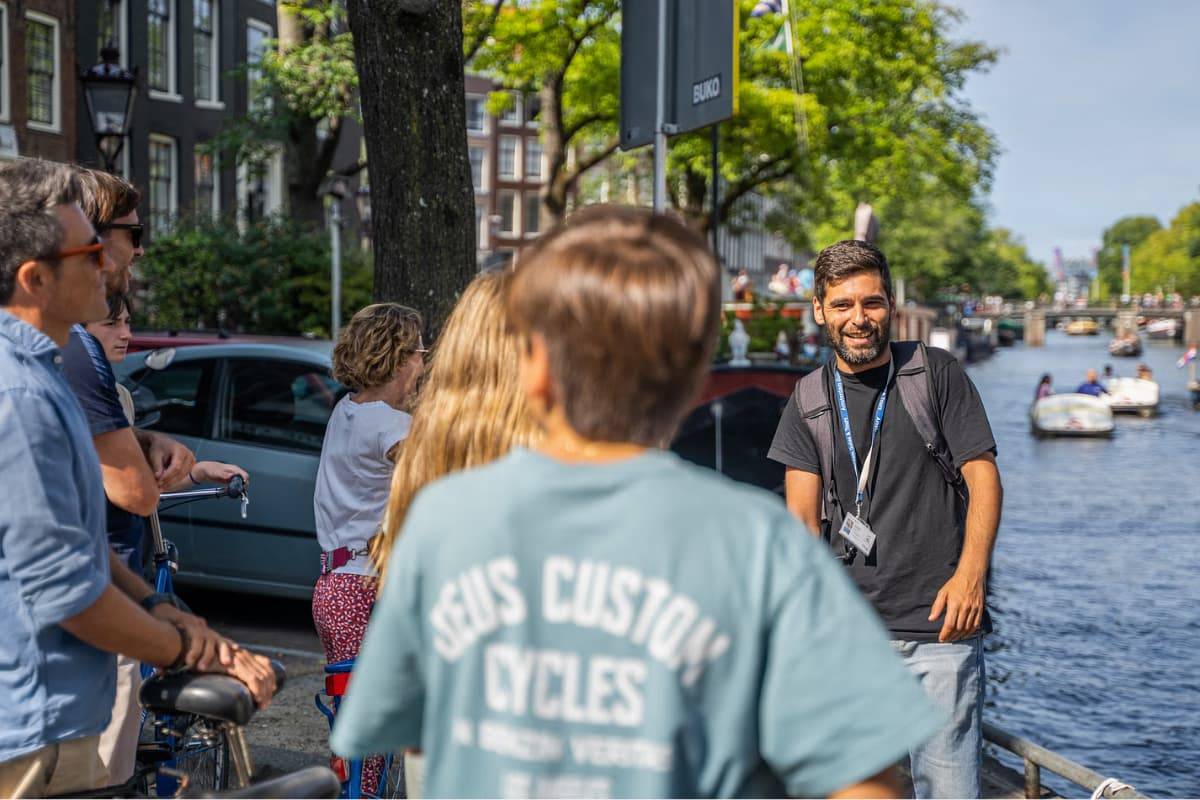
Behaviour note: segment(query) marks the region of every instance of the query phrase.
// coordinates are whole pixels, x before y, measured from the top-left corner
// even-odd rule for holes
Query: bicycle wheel
[[[217,791],[229,788],[232,770],[230,759],[228,740],[222,732],[200,722],[189,727],[177,751],[173,767],[187,776],[187,793],[192,794],[199,790],[212,790]]]
[[[384,772],[377,796],[382,799],[400,799],[407,798],[405,760],[402,752],[395,752],[385,756]]]

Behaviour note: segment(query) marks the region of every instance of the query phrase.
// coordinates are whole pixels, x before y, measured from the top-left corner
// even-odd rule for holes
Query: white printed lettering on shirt
[[[489,709],[494,712],[523,716],[530,711],[536,718],[599,725],[614,724],[629,727],[640,726],[644,719],[644,687],[647,672],[645,663],[636,659],[613,658],[601,655],[585,659],[576,654],[550,650],[524,649],[505,643],[487,645],[484,654],[484,698]]]
[[[607,632],[645,649],[650,657],[677,673],[684,686],[694,685],[708,666],[730,649],[730,639],[690,596],[675,591],[668,581],[646,577],[632,567],[553,554],[542,562],[541,610],[545,622]],[[527,617],[528,601],[520,589],[518,565],[511,557],[505,557],[468,568],[441,586],[429,617],[435,650],[447,661],[457,661],[469,647],[501,628],[519,625]],[[586,677],[573,663],[556,661],[557,656],[548,655],[535,662],[526,661],[504,668],[526,686],[518,694],[527,699],[532,685],[532,705],[542,702],[555,710],[550,715],[572,721],[584,715],[574,690],[550,694],[560,681],[574,686]],[[485,668],[496,671],[509,662],[500,661]]]

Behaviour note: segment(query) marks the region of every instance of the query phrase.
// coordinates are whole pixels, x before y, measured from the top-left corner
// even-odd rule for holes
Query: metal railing
[[[1092,793],[1110,780],[1104,776],[1047,749],[984,722],[983,733],[986,740],[1021,758],[1024,764],[1024,797],[1029,798],[1040,798],[1042,794],[1041,771],[1045,769]],[[1123,786],[1115,790],[1108,786],[1099,796],[1109,798],[1145,798],[1133,788]]]

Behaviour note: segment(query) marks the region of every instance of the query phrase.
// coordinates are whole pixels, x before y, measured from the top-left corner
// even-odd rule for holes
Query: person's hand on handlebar
[[[201,484],[205,483],[226,484],[235,476],[239,476],[248,485],[249,477],[245,470],[235,465],[212,461],[198,461],[191,471],[191,476],[196,482]]]

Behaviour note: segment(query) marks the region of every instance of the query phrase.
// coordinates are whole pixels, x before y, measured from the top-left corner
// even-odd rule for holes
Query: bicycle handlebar
[[[195,499],[228,497],[239,499],[245,494],[245,481],[238,475],[234,475],[226,486],[221,486],[160,493],[159,503],[183,500],[191,500]]]

